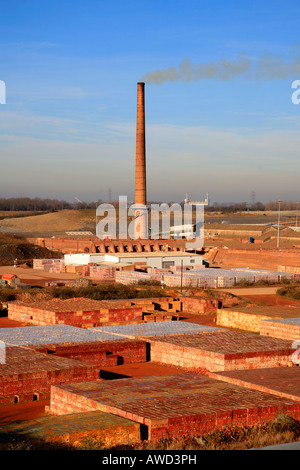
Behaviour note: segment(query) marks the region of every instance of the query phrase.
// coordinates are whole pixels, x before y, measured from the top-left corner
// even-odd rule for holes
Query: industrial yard
[[[300,280],[300,236],[291,213],[286,213],[284,223],[275,225],[277,214],[237,214],[234,221],[224,221],[225,214],[211,214],[204,222],[203,244],[199,249],[187,250],[185,237],[148,239],[145,220],[136,212],[133,238],[98,238],[91,211],[62,210],[51,213],[1,219],[0,227],[2,238],[0,345],[0,446],[5,449],[12,442],[26,441],[34,448],[41,447],[80,449],[86,440],[103,449],[150,449],[168,442],[193,442],[194,449],[205,449],[210,436],[216,433],[261,429],[283,419],[292,421],[296,432],[280,437],[280,442],[299,441],[300,399],[299,351],[300,335],[300,299],[281,296],[280,289],[290,285],[297,291]],[[144,83],[137,84],[137,113],[135,203],[146,206]]]
[[[92,259],[87,255],[78,263],[79,252],[73,249],[74,263],[69,249],[58,258],[34,259],[31,267],[22,264],[2,266],[0,270],[4,290],[12,293],[14,298],[2,302],[2,316],[0,320],[0,341],[5,347],[5,363],[1,364],[0,423],[1,445],[5,447],[10,440],[30,442],[34,446],[78,448],[89,439],[107,449],[119,447],[131,449],[152,448],[167,438],[180,445],[181,440],[197,437],[201,445],[194,444],[197,449],[203,448],[204,437],[218,430],[263,427],[284,415],[297,422],[300,416],[298,344],[300,340],[300,300],[283,298],[276,293],[283,285],[297,285],[300,262],[295,247],[278,252],[266,248],[259,253],[268,252],[269,267],[263,264],[264,269],[257,269],[257,251],[253,252],[246,246],[237,253],[224,247],[230,240],[226,239],[218,248],[205,247],[198,260],[210,260],[207,266],[182,265],[186,255],[180,251],[157,251],[154,258],[173,260],[167,267],[149,265],[155,254],[145,252],[126,254],[127,262],[116,251],[113,262],[107,261],[105,253],[96,253]],[[135,294],[148,288],[147,297],[117,298],[95,300],[82,296],[83,286],[90,291],[114,285],[135,290]],[[233,259],[245,260],[245,268],[229,267],[230,253]],[[53,297],[54,290],[63,292],[65,288],[66,298]],[[226,259],[219,254],[226,250]]]

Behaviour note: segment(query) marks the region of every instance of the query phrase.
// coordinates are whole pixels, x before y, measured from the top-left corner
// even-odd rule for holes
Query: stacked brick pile
[[[271,318],[267,315],[264,315],[263,312],[259,313],[241,311],[225,309],[217,309],[217,325],[224,327],[231,328],[235,328],[243,330],[248,331],[259,333],[261,329],[261,322],[265,320],[269,320]],[[279,316],[276,317],[279,318]]]
[[[111,326],[105,327],[97,327],[90,330],[91,331],[97,331],[109,334],[114,335],[132,338],[142,338],[149,339],[146,337],[170,335],[178,335],[189,334],[197,332],[203,332],[201,333],[218,331],[218,328],[199,324],[181,321],[179,322],[167,321],[159,324],[148,323],[132,325]]]
[[[298,339],[293,337],[292,326],[288,324],[300,316],[300,307],[292,306],[294,307],[286,306],[284,310],[275,306],[252,306],[248,307],[239,307],[238,309],[232,310],[228,308],[217,310],[217,325],[224,327],[240,329],[272,336],[285,339]],[[273,322],[273,320],[281,320],[285,319],[287,324],[280,322]],[[276,336],[271,332],[276,330]],[[289,328],[290,330],[290,334],[286,335]],[[296,327],[294,333],[298,332]]]
[[[50,412],[56,415],[85,412],[95,410],[111,413],[124,418],[132,420],[147,426],[149,439],[157,440],[166,437],[180,437],[191,434],[196,435],[208,432],[226,425],[231,426],[249,426],[265,422],[277,416],[279,412],[288,414],[296,419],[300,419],[300,403],[295,401],[242,387],[221,381],[191,373],[158,377],[128,378],[111,381],[104,381],[96,383],[72,384],[52,387],[50,407]]]
[[[109,279],[115,279],[116,267],[114,266],[107,266],[92,264],[91,264],[87,266],[87,268],[85,274],[86,275],[94,279],[104,279],[102,280]]]
[[[210,313],[214,311],[219,307],[221,306],[221,301],[213,299],[202,298],[192,297],[182,297],[180,298],[182,305],[182,311],[185,311],[192,314],[203,314]]]
[[[8,303],[8,317],[12,320],[21,321],[31,325],[65,324],[88,328],[93,326],[119,322],[136,321],[142,321],[143,308],[137,306],[121,307],[116,307],[104,301],[97,301],[84,298],[65,299],[53,299],[49,301],[33,302],[21,302],[17,301]]]
[[[9,404],[17,402],[23,402],[41,399],[48,399],[50,395],[50,386],[56,384],[86,381],[94,381],[99,379],[99,372],[98,367],[77,360],[60,357],[55,357],[46,354],[42,354],[23,347],[7,347],[5,363],[0,365],[0,404]]]
[[[225,330],[221,330],[175,335],[148,337],[147,340],[151,346],[151,359],[156,362],[178,366],[191,370],[197,368],[212,371],[218,371],[252,369],[283,366],[292,366],[292,355],[296,348],[291,341],[240,332]]]
[[[260,325],[260,334],[262,335],[289,340],[296,341],[300,341],[300,317],[295,318],[281,319],[275,319],[266,321],[262,321]]]
[[[95,411],[91,413],[74,414],[63,416],[50,416],[22,422],[10,424],[0,428],[0,442],[10,442],[17,435],[37,440],[58,444],[67,444],[76,447],[80,446],[85,439],[94,439],[100,442],[107,448],[117,445],[132,445],[140,441],[140,424],[108,413],[104,413],[100,411]]]
[[[278,271],[290,273],[300,274],[300,268],[298,265],[297,267],[293,266],[287,266],[282,265],[278,266]]]
[[[161,282],[164,278],[163,274],[159,273],[147,273],[135,271],[116,271],[115,276],[115,280],[117,283],[126,284],[126,285],[131,284],[136,284],[140,281],[145,281],[147,282],[152,281],[156,281]]]
[[[285,278],[294,279],[296,275],[291,273],[284,273],[269,271],[241,269],[243,268],[229,270],[223,269],[206,268],[204,269],[196,269],[188,271],[184,271],[181,273],[165,274],[163,278],[165,285],[172,287],[177,287],[181,285],[184,287],[200,287],[205,286],[213,288],[216,287],[232,287],[238,282],[244,280],[255,283],[260,280],[266,280],[272,282],[279,282],[283,275]]]
[[[277,367],[275,368],[267,368],[258,370],[256,369],[237,371],[210,373],[209,376],[213,378],[237,385],[261,391],[282,397],[298,401],[300,402],[300,368],[282,367]]]
[[[64,260],[62,259],[34,259],[33,262],[33,269],[42,270],[50,272],[57,273],[65,272],[65,267]]]
[[[146,362],[147,350],[145,341],[136,341],[125,339],[121,337],[114,337],[113,340],[109,339],[102,341],[65,343],[51,344],[36,346],[31,346],[38,352],[51,354],[51,358],[57,356],[81,361],[88,364],[92,364],[98,367],[112,367],[123,364],[142,363]]]
[[[61,383],[99,381],[101,367],[110,367],[122,364],[142,363],[147,361],[148,353],[146,342],[142,340],[134,340],[95,330],[91,331],[66,325],[50,325],[27,327],[6,328],[0,329],[0,341],[5,344],[5,361],[0,366],[0,403],[3,404],[26,401],[31,401],[35,399],[48,399],[51,385]]]

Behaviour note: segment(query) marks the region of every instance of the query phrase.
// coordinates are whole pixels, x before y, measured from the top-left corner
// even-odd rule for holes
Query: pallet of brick
[[[72,299],[53,299],[49,301],[31,302],[24,302],[16,301],[8,303],[8,317],[13,320],[22,321],[28,324],[37,325],[59,324],[64,323],[79,326],[90,326],[109,321],[109,313],[102,302],[84,298],[76,298]],[[122,315],[129,315],[131,319],[142,315],[142,309],[137,307],[132,307],[124,310],[117,309],[119,312],[119,320],[123,319]],[[113,313],[118,314],[115,310]]]
[[[156,281],[160,282],[164,279],[162,274],[151,274],[133,271],[116,271],[115,277],[115,281],[118,283],[127,284],[138,284],[140,280],[141,281],[145,281],[147,282],[152,281]]]
[[[97,331],[113,335],[138,339],[146,339],[157,336],[162,337],[170,335],[179,336],[189,333],[194,333],[198,332],[205,333],[219,330],[218,328],[189,322],[179,321],[167,321],[156,323],[157,322],[146,322],[148,323],[138,324],[134,324],[115,326],[108,326],[91,328],[90,331]]]
[[[109,266],[95,265],[95,264],[89,266],[89,276],[93,278],[104,279],[114,279],[116,271],[116,270],[115,266]]]
[[[181,310],[188,313],[197,314],[204,314],[213,312],[217,310],[223,303],[219,300],[206,298],[194,297],[181,297],[180,300],[181,306]]]
[[[111,447],[119,445],[133,445],[140,441],[140,425],[130,420],[108,413],[104,413],[100,411],[92,411],[88,413],[73,414],[64,416],[47,416],[18,423],[9,424],[4,427],[0,427],[0,442],[4,444],[12,440],[16,440],[16,436],[28,439],[32,438],[43,443],[62,444],[66,444],[75,448],[81,445],[84,440],[89,439],[94,439],[102,443],[104,447]]]
[[[76,412],[84,413],[93,410],[98,410],[133,420],[147,428],[149,440],[155,441],[164,438],[181,438],[185,436],[201,435],[226,426],[250,426],[267,422],[275,418],[281,413],[287,414],[296,420],[300,419],[300,402],[255,390],[246,388],[222,381],[192,373],[186,373],[156,377],[125,378],[121,380],[103,381],[96,383],[81,383],[52,386],[49,412],[55,415],[64,415]]]
[[[33,269],[36,269],[48,271],[51,269],[57,269],[60,271],[58,272],[63,272],[65,268],[64,260],[62,259],[34,259],[33,262]]]
[[[85,363],[94,365],[98,367],[113,367],[121,364],[142,363],[147,362],[147,349],[146,342],[142,340],[134,340],[119,336],[109,340],[101,341],[82,342],[51,344],[36,346],[33,349],[38,352],[51,354],[52,357],[56,356],[71,359],[75,359]]]
[[[26,327],[4,328],[0,328],[0,340],[8,346],[31,347],[33,350],[39,346],[56,345],[70,343],[74,343],[78,344],[83,343],[112,341],[116,339],[115,335],[95,330],[90,330],[63,324],[55,324],[57,325],[35,326]]]
[[[259,329],[260,335],[267,336],[289,340],[294,341],[300,341],[300,317],[294,318],[276,319],[268,320],[261,321]]]
[[[223,327],[230,328],[234,328],[251,332],[259,333],[261,329],[261,322],[265,320],[269,320],[273,318],[280,318],[280,314],[273,313],[273,309],[267,307],[253,308],[242,308],[233,310],[228,308],[224,309],[217,309],[217,325]]]
[[[278,266],[278,271],[291,273],[300,274],[300,268],[299,266],[295,267],[291,266]]]
[[[299,367],[295,368],[287,367],[274,367],[276,368],[253,369],[238,371],[221,372],[215,373],[210,373],[209,376],[218,380],[222,380],[233,384],[245,387],[294,400],[300,402],[300,371]]]
[[[19,346],[12,347],[8,346],[6,350],[5,364],[0,364],[0,404],[9,404],[21,402],[25,402],[42,399],[48,399],[50,395],[50,387],[55,384],[76,382],[81,381],[94,381],[99,379],[99,370],[97,366],[78,361],[78,360],[44,354]]]
[[[223,330],[222,328],[211,331],[204,332],[186,332],[180,335],[170,335],[147,337],[147,341],[150,343],[151,351],[151,360],[155,362],[183,367],[190,370],[197,368],[210,371],[218,371],[252,369],[256,369],[270,367],[289,366],[293,366],[292,356],[295,351],[296,347],[292,341],[258,335],[251,333]]]

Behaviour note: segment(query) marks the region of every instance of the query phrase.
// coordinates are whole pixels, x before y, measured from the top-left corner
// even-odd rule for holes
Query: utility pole
[[[277,251],[279,248],[279,233],[280,217],[280,203],[283,201],[279,200],[277,201],[279,205],[278,208],[278,223],[277,238]]]
[[[180,291],[182,294],[183,280],[183,260],[181,260],[181,287]]]

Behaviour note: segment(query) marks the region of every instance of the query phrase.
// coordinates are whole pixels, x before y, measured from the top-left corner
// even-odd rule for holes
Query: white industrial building
[[[173,266],[182,266],[187,267],[202,266],[203,262],[203,257],[197,254],[182,252],[164,252],[166,253],[158,252],[144,252],[140,253],[109,253],[111,254],[86,253],[65,254],[64,257],[65,266],[78,266],[87,265],[90,263],[96,264],[115,265],[116,267],[119,265],[141,263],[146,263],[149,267],[159,269],[167,269]]]

